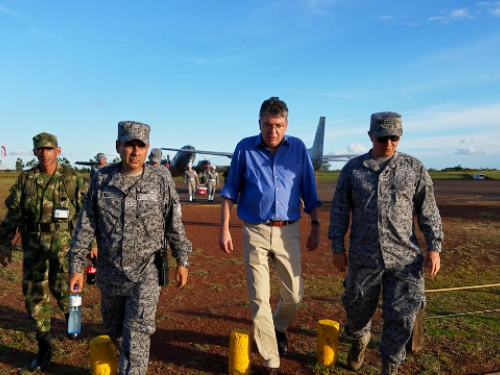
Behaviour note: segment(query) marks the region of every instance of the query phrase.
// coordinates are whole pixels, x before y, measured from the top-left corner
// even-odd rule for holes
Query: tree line
[[[22,159],[18,157],[15,164],[15,170],[18,172],[22,172],[26,168],[31,168],[37,166],[39,162],[37,158],[32,159],[25,164]],[[64,165],[76,171],[83,173],[89,173],[91,168],[83,166],[81,167],[73,166],[69,160],[65,157],[58,157],[57,159],[59,164]],[[118,156],[112,160],[112,164],[120,162],[120,158]],[[92,158],[88,161],[97,163],[96,157]]]

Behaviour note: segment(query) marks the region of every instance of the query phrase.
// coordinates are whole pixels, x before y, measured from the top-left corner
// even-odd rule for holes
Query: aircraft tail
[[[324,142],[325,124],[325,117],[320,117],[312,147],[309,151],[310,156],[313,161],[322,161],[323,153]]]

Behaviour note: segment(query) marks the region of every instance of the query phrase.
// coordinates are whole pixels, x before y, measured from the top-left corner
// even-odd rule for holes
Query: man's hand
[[[437,251],[427,251],[425,263],[430,273],[430,276],[433,277],[437,274],[440,269],[440,253]]]
[[[73,273],[68,275],[68,285],[70,293],[81,293],[83,289],[84,282],[84,278],[83,273]]]
[[[0,253],[0,263],[5,267],[7,267],[8,263],[12,262],[12,252],[8,252],[10,253]]]
[[[312,225],[311,228],[310,234],[307,241],[307,246],[306,244],[307,251],[314,251],[319,246],[320,238],[320,233],[319,226],[315,225]]]
[[[344,272],[348,266],[348,260],[346,255],[345,252],[341,252],[343,253],[333,253],[333,262],[334,266],[342,272]]]
[[[187,284],[188,274],[188,268],[186,267],[181,266],[177,266],[176,271],[176,283],[177,289],[181,289]]]
[[[92,248],[90,252],[88,253],[87,258],[91,260],[92,259],[93,259],[97,260],[98,248]]]
[[[233,249],[232,237],[230,232],[229,229],[221,229],[218,240],[219,246],[222,251],[226,253],[230,254]]]

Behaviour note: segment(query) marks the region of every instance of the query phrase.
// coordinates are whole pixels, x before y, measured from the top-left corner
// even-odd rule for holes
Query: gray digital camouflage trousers
[[[120,353],[119,373],[123,375],[146,375],[147,371],[150,351],[150,336],[156,331],[155,317],[160,291],[158,284],[158,276],[154,276],[134,285],[131,295],[123,296],[110,293],[102,288],[101,310],[105,329]]]
[[[347,318],[345,330],[346,334],[356,337],[363,337],[371,327],[371,319],[376,310],[380,294],[382,289],[383,331],[379,349],[381,358],[396,363],[402,362],[406,356],[405,346],[411,336],[417,312],[425,304],[424,283],[422,262],[417,260],[401,269],[386,269],[361,267],[351,264],[344,282],[345,290],[342,297],[342,301],[345,309]]]

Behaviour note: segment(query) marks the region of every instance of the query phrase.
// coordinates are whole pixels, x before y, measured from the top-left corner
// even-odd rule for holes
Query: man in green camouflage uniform
[[[67,261],[64,257],[68,251],[74,227],[87,190],[87,184],[81,176],[67,167],[57,163],[57,156],[62,152],[55,136],[48,133],[41,133],[34,137],[34,153],[39,161],[39,165],[21,173],[10,191],[10,195],[5,202],[8,211],[0,226],[0,261],[4,267],[11,261],[12,241],[18,229],[21,234],[24,257],[23,262],[23,279],[22,286],[27,312],[36,325],[36,336],[39,348],[37,356],[31,365],[31,370],[42,369],[51,361],[51,346],[50,325],[51,309],[49,301],[50,293],[56,298],[58,305],[67,318],[69,311],[69,296],[67,282]]]

